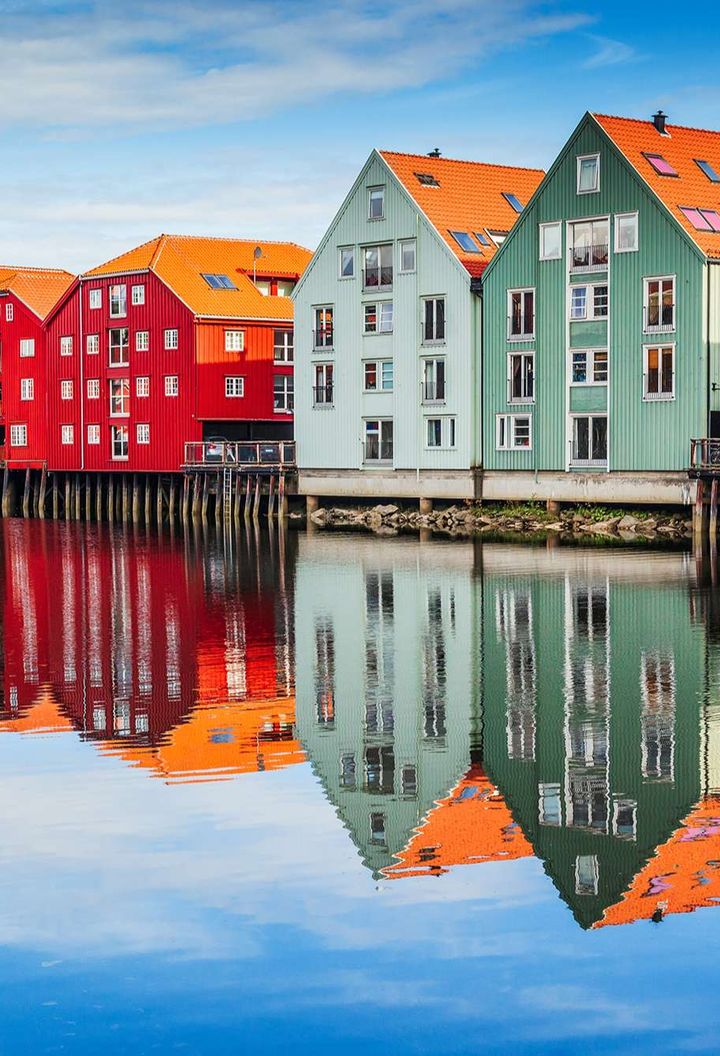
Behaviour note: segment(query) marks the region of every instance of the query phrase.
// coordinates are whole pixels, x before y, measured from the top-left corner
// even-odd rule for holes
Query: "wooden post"
[[[281,472],[279,477],[278,488],[278,519],[282,521],[286,520],[288,515],[288,501],[286,491],[286,481],[285,474]]]
[[[216,492],[215,515],[216,526],[219,528],[221,526],[223,518],[224,493],[223,488],[223,476],[222,471],[218,471],[216,478]]]
[[[81,478],[79,474],[75,474],[75,520],[81,520],[82,510],[82,495]]]
[[[269,480],[268,503],[267,516],[270,521],[274,517],[275,497],[275,478],[274,474],[271,474]]]
[[[698,478],[696,484],[696,498],[693,516],[693,534],[696,539],[701,539],[703,532],[705,487],[702,479]]]
[[[260,477],[259,473],[256,477],[256,481],[253,511],[252,515],[254,521],[258,521],[259,519],[260,504],[261,500],[260,481]]]
[[[242,495],[242,479],[240,473],[238,472],[235,477],[234,500],[234,519],[236,524],[239,525],[241,517]]]
[[[22,504],[22,514],[24,518],[28,518],[30,514],[30,505],[31,471],[28,467],[25,474],[25,480]]]
[[[71,517],[71,486],[70,475],[65,472],[64,479],[64,518],[67,522]]]
[[[164,500],[162,481],[161,477],[158,474],[157,479],[156,506],[157,525],[161,528],[163,521],[163,498]]]
[[[717,541],[718,513],[718,493],[720,482],[717,476],[712,478],[710,500],[709,538],[713,544]]]
[[[33,484],[32,491],[33,501],[32,506],[33,512],[33,516],[39,517],[39,507],[40,479],[36,471],[33,474]]]
[[[3,517],[7,517],[9,512],[10,480],[9,471],[6,465],[3,472],[2,497],[2,502],[1,511]]]
[[[113,474],[108,474],[107,481],[107,489],[106,493],[107,497],[107,508],[108,522],[113,524],[115,519],[114,486],[114,481]]]
[[[200,473],[196,471],[193,486],[192,515],[193,520],[197,521],[199,519],[201,510],[201,484]]]
[[[92,519],[92,483],[90,474],[86,473],[85,478],[85,516],[86,522],[90,522]]]
[[[170,477],[169,492],[169,498],[168,515],[171,525],[174,524],[176,516],[177,496],[176,480],[174,476]]]
[[[183,483],[181,507],[181,520],[186,524],[189,518],[190,496],[190,477],[186,472],[183,477]]]
[[[146,473],[145,478],[144,513],[145,523],[146,527],[151,526],[152,512],[152,481],[150,475]]]
[[[246,479],[246,487],[244,511],[244,517],[247,522],[250,519],[251,513],[251,477],[248,472]]]
[[[52,496],[52,516],[55,521],[59,518],[59,494],[58,477],[57,473],[53,473],[51,486]]]
[[[96,519],[99,524],[102,521],[103,511],[103,474],[98,474],[96,481]]]
[[[209,497],[209,489],[208,474],[206,471],[203,475],[202,509],[202,517],[203,523],[207,521]]]
[[[130,502],[128,477],[126,473],[123,473],[121,486],[122,490],[122,519],[125,523],[129,520],[130,510]]]
[[[139,475],[135,472],[132,479],[132,519],[134,524],[137,525],[140,521],[140,484]]]

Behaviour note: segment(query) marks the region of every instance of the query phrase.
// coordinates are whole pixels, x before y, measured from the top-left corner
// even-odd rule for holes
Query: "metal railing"
[[[370,267],[363,270],[363,286],[365,290],[384,289],[392,287],[393,283],[393,266],[388,266],[384,267],[378,266],[376,267]]]
[[[327,406],[332,405],[333,401],[334,387],[331,383],[327,385],[313,388],[313,401],[315,406]]]
[[[296,462],[296,446],[294,442],[281,442],[223,441],[210,441],[206,442],[190,442],[185,444],[185,466],[190,467],[212,466],[249,467],[264,465],[268,466],[272,465],[294,467]]]
[[[570,262],[572,270],[606,270],[608,263],[608,244],[603,245],[599,245],[577,246],[570,249]]]
[[[669,332],[675,330],[675,304],[670,305],[663,305],[659,307],[646,307],[644,310],[644,332]]]
[[[319,329],[313,331],[313,347],[316,349],[329,349],[333,347],[334,335],[334,331],[332,326]]]
[[[710,470],[720,472],[720,438],[695,438],[690,440],[690,469],[695,471]]]

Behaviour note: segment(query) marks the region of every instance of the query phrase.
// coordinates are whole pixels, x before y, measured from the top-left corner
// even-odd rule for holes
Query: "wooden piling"
[[[190,477],[186,472],[183,477],[181,508],[181,518],[184,524],[189,520],[190,506]]]
[[[82,495],[81,480],[80,476],[76,474],[74,478],[75,494],[75,500],[74,515],[76,520],[81,520],[81,505]]]
[[[22,506],[22,515],[24,518],[28,518],[30,514],[30,501],[31,495],[30,491],[31,487],[31,470],[27,467],[25,474],[25,479]]]
[[[720,482],[717,477],[713,477],[711,485],[710,500],[709,535],[711,542],[715,543],[717,540],[718,514],[718,494]]]
[[[693,516],[693,534],[696,539],[701,539],[703,532],[704,510],[705,487],[702,479],[698,478],[696,482],[696,498]]]
[[[244,508],[244,517],[246,521],[249,521],[251,516],[251,477],[248,472],[246,479],[245,503]]]
[[[206,471],[203,476],[202,506],[201,513],[203,522],[207,521],[209,498],[209,485],[208,474]]]
[[[278,485],[278,520],[285,521],[288,515],[288,503],[286,489],[286,481],[284,473],[280,473]]]
[[[138,474],[133,474],[132,483],[132,521],[136,526],[140,521],[140,482]]]
[[[177,483],[175,477],[171,476],[169,485],[168,517],[171,525],[174,524],[176,516],[177,498]]]
[[[59,498],[59,492],[58,477],[57,473],[53,473],[51,485],[52,499],[52,518],[56,521],[59,517],[59,507],[60,503]]]
[[[218,471],[216,475],[216,487],[215,518],[216,526],[220,529],[223,519],[224,512],[223,510],[224,500],[223,477],[222,471]]]
[[[63,514],[66,521],[70,519],[71,515],[71,483],[69,473],[64,473],[64,507]]]
[[[47,467],[45,464],[42,468],[39,485],[38,510],[38,515],[41,519],[45,519],[45,511],[47,492]]]
[[[103,516],[103,474],[99,474],[96,481],[96,500],[95,504],[96,508],[96,519],[99,524],[102,520]]]
[[[252,515],[254,521],[258,521],[259,517],[261,497],[260,484],[260,477],[259,473],[256,478],[254,501]]]
[[[268,502],[267,515],[269,520],[273,519],[275,511],[275,478],[274,474],[271,474],[269,480]]]
[[[234,499],[234,517],[235,523],[239,525],[241,517],[242,495],[242,479],[239,471],[235,476]]]
[[[193,489],[192,512],[192,517],[195,522],[200,518],[201,508],[201,483],[200,474],[196,473],[194,478]]]
[[[36,471],[34,471],[32,477],[32,506],[33,516],[39,517],[39,513],[40,503],[39,499],[40,487],[40,479]]]
[[[86,473],[85,478],[85,518],[86,522],[90,522],[92,519],[92,479],[89,473]]]

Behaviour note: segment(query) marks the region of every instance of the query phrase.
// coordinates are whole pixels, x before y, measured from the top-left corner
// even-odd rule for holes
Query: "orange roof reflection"
[[[38,735],[70,731],[74,729],[70,720],[62,713],[60,705],[49,686],[41,686],[39,690],[37,699],[30,707],[17,717],[0,720],[0,733],[13,732],[29,735]]]
[[[382,874],[390,880],[412,876],[442,875],[455,866],[490,861],[511,860],[533,855],[532,848],[515,822],[503,797],[478,765],[473,765],[466,775],[452,790],[427,816],[424,824],[415,834],[408,845],[397,857],[397,863],[384,869]]]
[[[658,910],[664,914],[691,912],[700,907],[717,905],[720,898],[720,796],[713,796],[704,798],[669,840],[659,848],[653,857],[637,875],[629,889],[618,903],[607,908],[602,918],[593,927],[630,923],[642,919],[650,919]]]

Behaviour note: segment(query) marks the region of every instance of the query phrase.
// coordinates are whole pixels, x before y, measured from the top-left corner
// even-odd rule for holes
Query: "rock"
[[[326,526],[329,522],[329,512],[325,509],[322,508],[311,513],[311,521],[316,525],[322,527]]]
[[[399,512],[399,507],[396,505],[389,504],[385,505],[378,505],[374,507],[373,512],[377,512],[382,518],[388,517]]]
[[[637,518],[631,515],[624,515],[618,522],[617,527],[620,532],[634,531],[636,526],[638,523]]]
[[[621,519],[622,518],[612,518],[596,522],[595,525],[595,530],[600,533],[607,534],[614,534]]]

